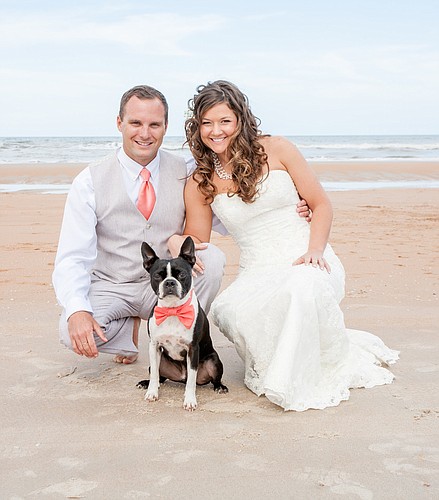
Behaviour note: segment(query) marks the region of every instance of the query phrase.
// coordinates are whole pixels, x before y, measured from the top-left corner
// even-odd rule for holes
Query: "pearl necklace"
[[[214,169],[219,178],[223,180],[230,180],[233,178],[231,173],[228,173],[221,164],[221,163],[216,153],[212,152],[212,156],[214,165]]]

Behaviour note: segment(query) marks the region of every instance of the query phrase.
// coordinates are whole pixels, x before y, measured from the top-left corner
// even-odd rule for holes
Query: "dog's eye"
[[[155,274],[154,272],[153,279],[153,280],[158,281],[162,280],[161,279],[161,274],[157,272]]]
[[[179,278],[181,279],[185,279],[187,277],[187,273],[183,271],[184,272],[180,272],[179,274]]]

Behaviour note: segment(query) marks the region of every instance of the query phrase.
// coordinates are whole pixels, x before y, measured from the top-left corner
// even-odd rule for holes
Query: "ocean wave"
[[[340,143],[328,144],[303,144],[295,142],[296,146],[300,149],[327,150],[356,150],[354,149],[373,151],[393,150],[402,151],[432,151],[439,150],[439,144],[407,144],[391,143],[385,144],[363,143],[354,143],[344,144]]]
[[[356,191],[376,189],[439,189],[439,180],[428,180],[420,179],[418,180],[388,180],[366,181],[323,181],[322,184],[326,191]],[[43,194],[65,194],[69,192],[70,184],[0,184],[0,193],[10,193],[26,191],[37,191]]]
[[[122,145],[122,142],[96,143],[91,142],[89,143],[84,143],[79,145],[80,150],[112,150],[116,149]]]
[[[439,160],[439,136],[399,136],[389,135],[382,136],[287,136],[303,153],[306,159],[314,161],[381,160]],[[105,156],[122,145],[121,137],[115,136],[104,137],[0,137],[0,164],[27,163],[87,163]],[[184,144],[185,138],[181,136],[166,136],[162,148],[165,150],[187,158],[190,154],[188,146]]]
[[[162,147],[162,149],[171,151],[184,150],[188,150],[190,149],[186,146],[181,145],[177,145],[163,144]]]

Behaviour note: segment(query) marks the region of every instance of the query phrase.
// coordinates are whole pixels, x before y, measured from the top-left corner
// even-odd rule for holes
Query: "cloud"
[[[5,47],[33,46],[51,44],[76,44],[87,45],[91,43],[121,45],[144,54],[161,55],[188,55],[187,51],[182,48],[182,41],[186,38],[206,32],[211,33],[219,29],[226,20],[221,16],[214,15],[189,16],[172,13],[159,13],[126,15],[112,21],[99,19],[92,20],[84,19],[80,13],[74,13],[70,15],[50,14],[44,14],[22,15],[18,17],[4,16],[0,21],[0,44]]]
[[[254,88],[272,88],[288,91],[293,88],[303,90],[327,87],[331,93],[343,94],[343,89],[373,90],[388,85],[397,93],[402,87],[412,85],[418,88],[431,88],[439,86],[439,54],[436,48],[425,45],[386,45],[378,47],[355,47],[343,49],[320,50],[316,51],[304,48],[298,49],[287,49],[288,53],[279,51],[264,51],[241,53],[239,56],[241,63],[236,59],[232,64],[239,79]],[[275,68],[282,68],[281,73]]]

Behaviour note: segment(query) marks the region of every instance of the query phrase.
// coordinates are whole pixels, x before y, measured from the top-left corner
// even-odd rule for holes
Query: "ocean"
[[[299,149],[307,160],[322,161],[367,160],[439,160],[439,135],[390,136],[287,136]],[[121,137],[1,137],[0,142],[0,164],[29,163],[56,163],[60,162],[75,163],[87,163],[102,157],[121,145]],[[170,151],[185,157],[190,155],[189,150],[184,144],[184,137],[170,136],[164,139],[163,149]]]
[[[439,135],[406,135],[402,136],[384,135],[370,135],[367,136],[287,136],[299,149],[307,160],[314,161],[414,161],[439,161]],[[102,158],[121,145],[121,137],[111,136],[107,137],[0,137],[0,170],[2,165],[26,163],[34,164],[43,163],[86,163]],[[353,190],[390,187],[424,187],[439,188],[439,181],[414,181],[407,181],[387,183],[369,181],[353,183],[351,182],[323,183],[325,189],[332,191],[337,190]],[[23,185],[0,185],[0,193],[21,190],[46,190],[43,192],[65,192],[69,186],[47,186],[33,184]],[[166,136],[162,148],[186,158],[190,155],[188,147],[184,145],[184,137]]]

